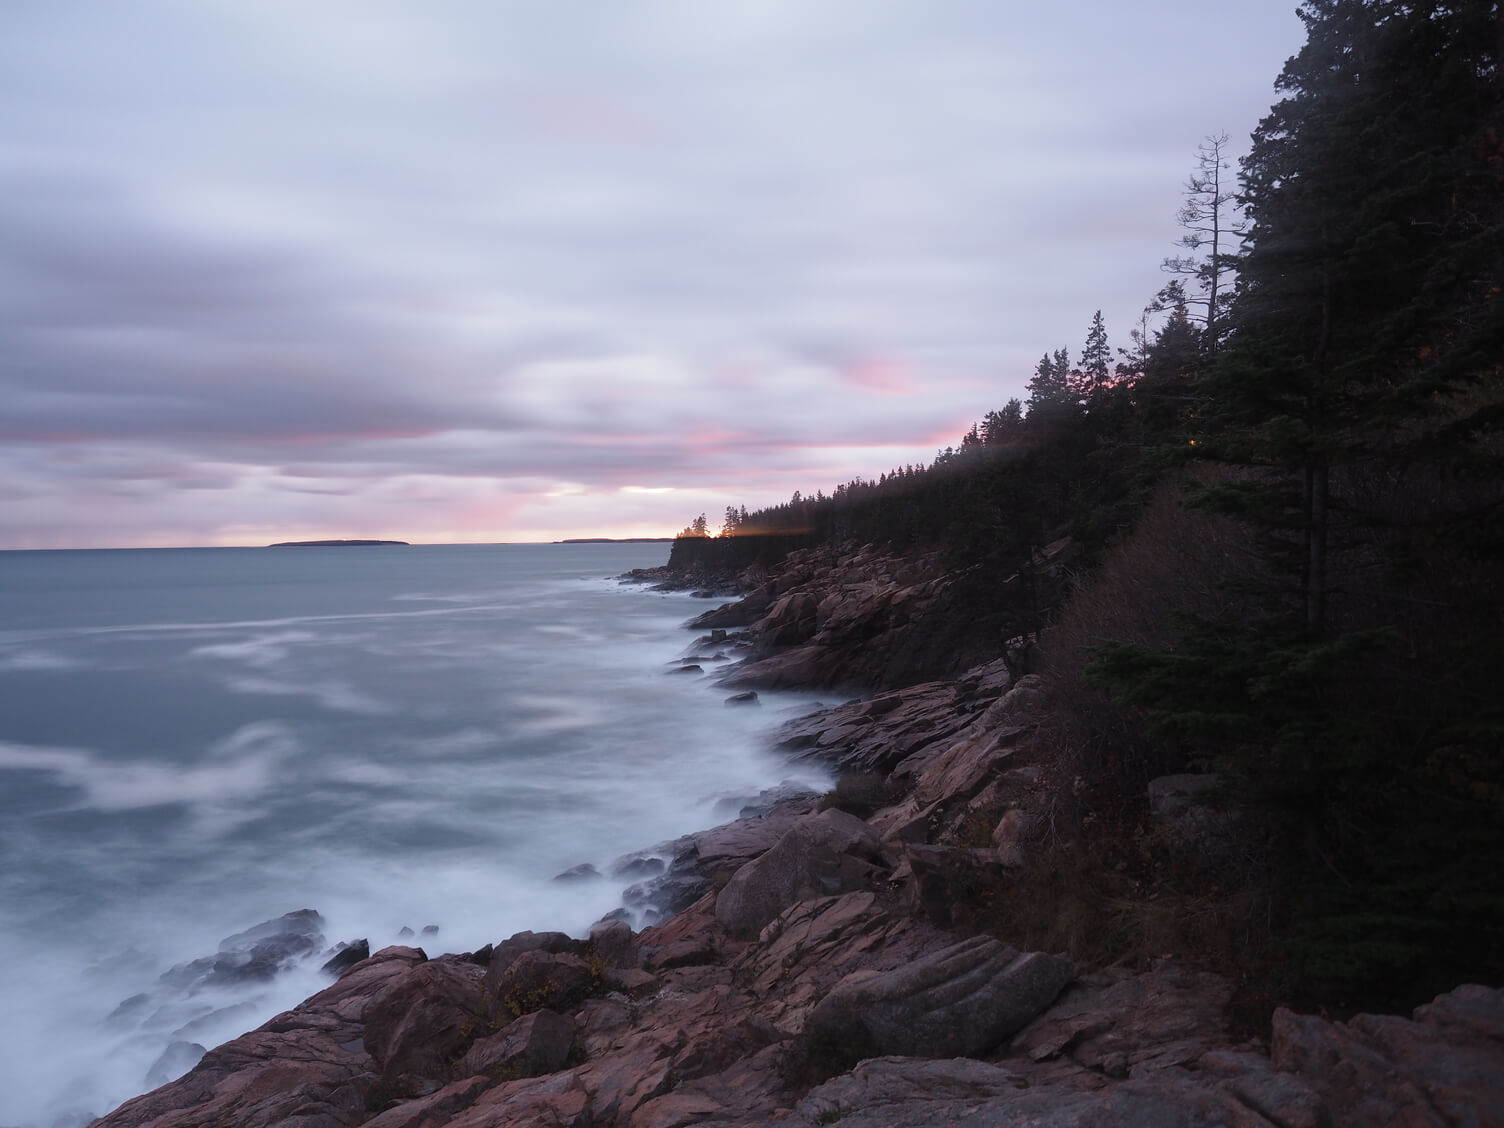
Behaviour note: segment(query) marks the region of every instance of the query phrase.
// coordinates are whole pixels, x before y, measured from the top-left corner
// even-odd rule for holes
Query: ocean
[[[619,904],[629,877],[557,882],[560,872],[587,862],[607,874],[617,858],[733,817],[740,800],[787,779],[820,790],[830,778],[771,749],[771,728],[813,706],[812,695],[764,694],[761,708],[729,708],[709,676],[668,675],[696,638],[682,627],[706,602],[618,582],[623,571],[664,563],[664,544],[572,544],[0,552],[0,992],[9,1015],[0,1029],[0,1124],[72,1128],[189,1066],[197,1050],[243,1033],[322,987],[324,950],[343,940],[420,943],[431,953],[471,950],[525,928],[580,934]],[[320,949],[287,973],[231,986],[194,979],[193,969],[229,935],[303,908],[322,915]],[[433,925],[438,936],[402,939]]]

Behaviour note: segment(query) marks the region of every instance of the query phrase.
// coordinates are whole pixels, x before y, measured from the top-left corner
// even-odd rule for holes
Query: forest
[[[1079,354],[1049,343],[1020,399],[990,411],[928,466],[905,466],[756,511],[731,506],[716,537],[701,516],[674,541],[673,565],[727,569],[775,561],[794,547],[852,542],[906,550],[941,548],[981,632],[1052,684],[1061,730],[1086,779],[1103,857],[1126,858],[1138,899],[1182,897],[1218,913],[1230,888],[1259,891],[1257,928],[1246,910],[1228,956],[1259,963],[1266,984],[1331,1007],[1410,1005],[1465,980],[1504,981],[1504,620],[1500,581],[1504,550],[1504,115],[1500,4],[1475,0],[1305,0],[1306,42],[1275,80],[1277,99],[1234,171],[1226,135],[1210,135],[1195,154],[1181,212],[1182,245],[1125,347],[1112,351],[1100,312],[1090,322]],[[1212,870],[1145,858],[1140,798],[1148,778],[1176,770],[1216,771],[1261,848]],[[1072,568],[1045,575],[1040,549],[1070,537]]]

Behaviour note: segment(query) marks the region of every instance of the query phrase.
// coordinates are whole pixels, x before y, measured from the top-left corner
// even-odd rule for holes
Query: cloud
[[[0,396],[0,479],[17,503],[0,515],[0,544],[223,543],[240,537],[400,533],[503,540],[521,530],[670,532],[685,521],[680,504],[707,490],[753,504],[848,478],[933,454],[930,443],[1020,392],[1040,351],[1079,344],[1093,310],[1103,308],[1116,344],[1154,290],[1196,140],[1221,128],[1244,134],[1268,103],[1277,63],[1299,43],[1300,25],[1286,13],[1169,3],[1142,10],[1098,2],[1070,12],[969,3],[725,0],[712,12],[682,0],[596,5],[463,4],[439,16],[394,3],[141,3],[124,12],[63,1],[7,8],[0,62],[12,82],[0,111]],[[629,530],[620,514],[622,486],[677,487],[638,509]],[[579,487],[595,505],[541,501]]]

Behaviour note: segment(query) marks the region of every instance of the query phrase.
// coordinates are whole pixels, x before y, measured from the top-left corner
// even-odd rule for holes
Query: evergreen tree
[[[1224,353],[1194,384],[1206,449],[1234,469],[1202,502],[1243,518],[1258,533],[1262,556],[1238,618],[1185,621],[1172,651],[1107,646],[1095,671],[1130,701],[1148,709],[1158,736],[1226,772],[1274,816],[1292,949],[1312,978],[1377,991],[1400,980],[1425,993],[1420,969],[1442,977],[1496,973],[1504,930],[1504,896],[1476,875],[1504,867],[1504,771],[1496,752],[1504,710],[1477,670],[1503,664],[1499,537],[1448,536],[1504,511],[1496,444],[1485,432],[1504,416],[1500,357],[1504,355],[1504,215],[1499,4],[1472,0],[1307,0],[1300,11],[1309,38],[1276,83],[1284,97],[1259,125],[1241,171],[1249,224]],[[1458,866],[1456,837],[1466,836],[1473,859]]]
[[[1002,410],[989,412],[984,419],[982,425],[982,439],[985,445],[994,446],[1017,441],[1022,435],[1024,427],[1023,406],[1019,399],[1014,398],[1009,400]]]
[[[1166,312],[1166,318],[1144,350],[1141,373],[1133,388],[1132,394],[1149,441],[1175,448],[1177,454],[1185,454],[1184,447],[1200,441],[1206,431],[1207,421],[1202,418],[1207,398],[1196,385],[1202,366],[1202,333],[1191,320],[1180,283],[1176,281],[1167,285],[1151,308]]]
[[[1088,331],[1079,363],[1073,392],[1080,399],[1090,399],[1106,389],[1110,382],[1110,364],[1112,355],[1101,309],[1095,313]]]
[[[1057,369],[1056,358],[1046,351],[1036,366],[1034,374],[1027,384],[1029,395],[1027,403],[1030,412],[1062,403],[1068,395],[1068,367]]]

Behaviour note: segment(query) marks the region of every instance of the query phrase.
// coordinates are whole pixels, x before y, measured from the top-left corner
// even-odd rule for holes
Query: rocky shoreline
[[[931,563],[866,551],[794,553],[784,568],[735,580],[743,598],[700,615],[684,669],[737,659],[717,680],[741,696],[765,687],[876,687],[880,692],[785,724],[774,737],[792,753],[816,757],[844,774],[830,796],[771,796],[736,820],[653,851],[665,867],[629,892],[631,920],[663,918],[635,932],[626,919],[602,920],[585,939],[526,931],[471,953],[430,957],[419,947],[391,946],[345,966],[331,987],[205,1056],[186,1076],[129,1102],[95,1124],[112,1128],[299,1125],[303,1128],[502,1128],[509,1125],[669,1128],[691,1125],[1085,1125],[1280,1126],[1504,1124],[1504,991],[1463,985],[1408,1017],[1360,1015],[1344,1023],[1278,1010],[1267,1040],[1229,1034],[1227,978],[1167,958],[1141,968],[1080,968],[1064,953],[1019,951],[978,928],[1025,853],[1044,848],[1059,787],[1035,738],[1048,703],[1037,677],[1014,678],[1003,660],[935,650],[925,632],[946,611],[947,583]],[[1155,793],[1165,818],[1196,821],[1195,780],[1169,779]]]

